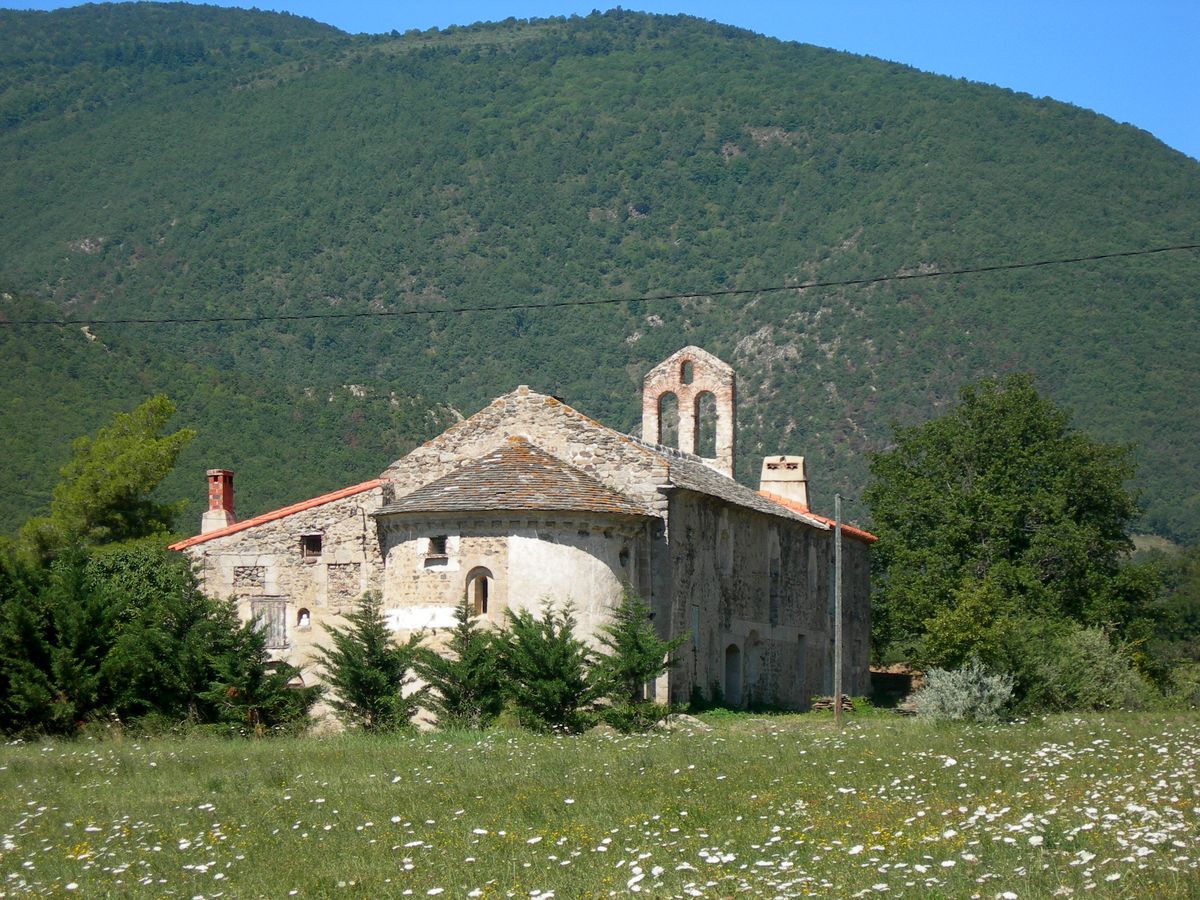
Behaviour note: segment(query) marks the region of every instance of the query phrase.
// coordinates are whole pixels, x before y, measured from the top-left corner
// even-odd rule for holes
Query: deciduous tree
[[[917,427],[897,429],[894,448],[875,455],[871,463],[872,482],[865,495],[879,539],[874,552],[876,593],[873,616],[877,649],[956,667],[973,654],[992,659],[994,642],[1009,621],[1022,616],[1061,617],[1089,626],[1121,627],[1137,614],[1146,598],[1146,583],[1122,565],[1132,546],[1126,531],[1138,508],[1127,484],[1132,475],[1130,448],[1102,443],[1071,427],[1069,415],[1037,392],[1030,375],[1015,375],[1002,380],[986,380],[963,389],[958,404],[943,416]]]

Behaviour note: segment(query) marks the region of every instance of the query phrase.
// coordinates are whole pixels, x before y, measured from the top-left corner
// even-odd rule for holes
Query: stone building
[[[261,621],[273,650],[315,679],[314,659],[327,625],[336,623],[368,589],[381,591],[388,619],[401,638],[421,629],[432,638],[453,624],[453,610],[465,594],[482,620],[500,625],[506,609],[539,608],[546,601],[573,603],[583,638],[592,640],[627,583],[649,603],[661,636],[689,635],[675,666],[653,689],[658,699],[684,703],[696,694],[738,706],[761,704],[804,709],[814,695],[829,693],[832,685],[834,532],[832,520],[809,511],[803,458],[777,455],[764,459],[758,492],[733,480],[736,400],[734,370],[702,349],[687,346],[650,371],[645,379],[641,439],[611,430],[552,397],[520,386],[390,465],[378,478],[239,522],[233,512],[233,472],[209,470],[210,503],[199,535],[171,546],[193,557],[208,594],[236,598],[241,616]],[[843,527],[844,691],[858,695],[868,692],[869,533]]]

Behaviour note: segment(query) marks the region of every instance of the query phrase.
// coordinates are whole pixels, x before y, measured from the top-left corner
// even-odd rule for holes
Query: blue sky
[[[1200,160],[1200,0],[891,0],[793,0],[786,2],[687,0],[634,2],[620,4],[627,8],[666,13],[686,13],[774,36],[898,61],[932,72],[995,84],[1037,96],[1048,96],[1082,106],[1147,130],[1172,147]],[[263,0],[255,4],[214,0],[219,4],[285,10],[326,22],[348,31],[372,33],[504,19],[582,14],[614,4],[560,0],[446,0],[439,2],[332,2],[328,0]],[[54,8],[64,3],[0,2],[0,6]]]

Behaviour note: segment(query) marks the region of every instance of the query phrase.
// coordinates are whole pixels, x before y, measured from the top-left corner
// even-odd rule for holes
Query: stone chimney
[[[809,509],[809,503],[806,472],[804,458],[799,456],[781,456],[764,457],[761,470],[759,491],[770,493],[799,505],[805,509]]]
[[[235,523],[234,504],[233,471],[222,469],[212,469],[207,471],[209,504],[208,509],[202,516],[201,529],[202,534],[222,528]]]

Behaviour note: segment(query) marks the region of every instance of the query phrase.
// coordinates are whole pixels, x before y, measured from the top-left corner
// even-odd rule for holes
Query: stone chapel
[[[736,394],[734,369],[699,347],[685,347],[651,370],[644,380],[641,438],[609,429],[555,398],[520,386],[385,468],[380,477],[238,522],[233,505],[233,471],[209,469],[209,502],[200,534],[171,546],[191,556],[208,595],[235,598],[242,618],[259,621],[277,657],[301,668],[306,681],[320,681],[315,661],[328,625],[344,625],[342,617],[367,590],[380,590],[389,621],[401,639],[421,630],[433,640],[453,623],[453,610],[466,594],[480,620],[500,626],[506,609],[539,608],[546,602],[574,603],[581,638],[592,642],[628,583],[647,601],[661,636],[689,635],[673,669],[652,688],[654,697],[678,704],[697,696],[739,706],[758,704],[799,709],[832,690],[834,522],[810,510],[803,457],[783,455],[764,458],[757,492],[734,480]],[[843,526],[844,693],[869,693],[869,532]],[[701,418],[715,415],[715,438],[699,448]],[[676,447],[669,447],[665,410],[677,409]]]

